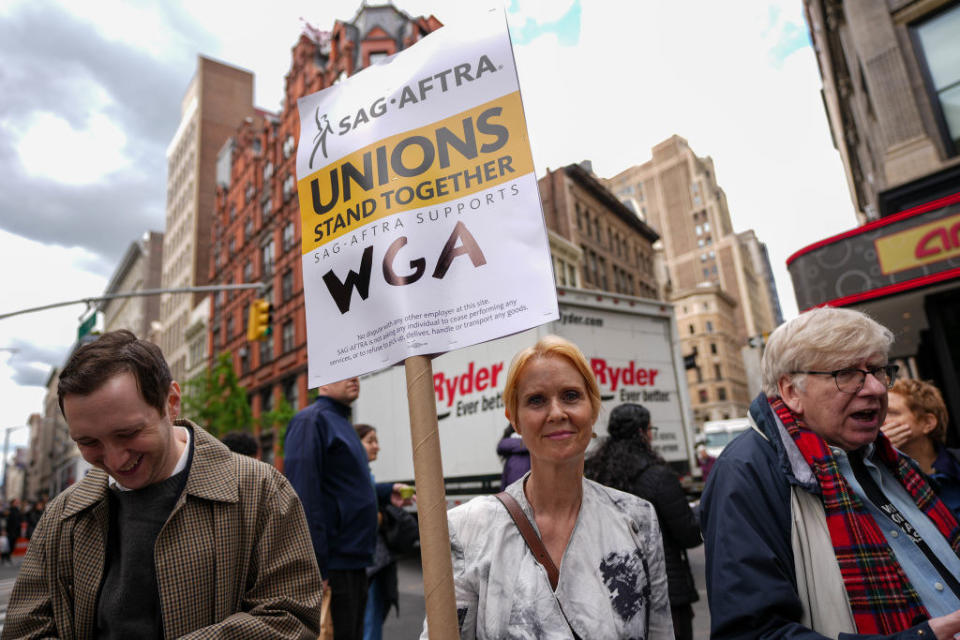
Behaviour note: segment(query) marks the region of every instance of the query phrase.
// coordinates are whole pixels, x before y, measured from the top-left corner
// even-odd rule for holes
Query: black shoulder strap
[[[544,568],[547,572],[552,589],[556,592],[559,576],[559,572],[548,552],[520,506],[514,498],[506,492],[503,491],[494,495],[505,507],[514,521],[521,535],[535,558]],[[582,640],[573,628],[562,609],[558,599],[558,606],[575,640]]]
[[[548,552],[516,500],[505,491],[494,495],[507,509],[519,530],[527,545],[537,561],[544,567],[547,572],[552,589],[556,590],[559,577],[559,572]]]

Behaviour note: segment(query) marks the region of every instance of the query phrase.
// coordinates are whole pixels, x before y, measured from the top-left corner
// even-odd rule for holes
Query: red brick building
[[[329,33],[306,27],[292,50],[291,66],[286,78],[286,95],[279,115],[260,111],[245,121],[220,151],[217,167],[217,192],[213,226],[210,271],[211,283],[227,284],[265,282],[264,296],[274,304],[273,334],[264,342],[248,343],[246,336],[248,309],[256,294],[252,291],[223,293],[214,296],[210,327],[211,359],[229,349],[242,385],[248,389],[254,417],[274,407],[281,393],[296,410],[307,405],[307,350],[300,247],[300,216],[296,186],[296,157],[299,128],[298,98],[323,88],[409,46],[442,25],[434,16],[411,18],[391,5],[363,5],[351,22],[337,21]],[[264,460],[271,461],[280,444],[271,432],[260,434]]]

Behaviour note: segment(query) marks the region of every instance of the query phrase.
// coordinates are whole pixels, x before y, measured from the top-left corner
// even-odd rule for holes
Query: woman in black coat
[[[691,604],[699,599],[685,550],[702,544],[701,531],[676,475],[669,466],[652,448],[650,441],[650,412],[640,404],[624,403],[611,412],[608,425],[608,437],[587,460],[585,466],[585,477],[610,487],[636,495],[652,503],[656,511],[662,533],[673,622],[677,640],[692,640],[692,626],[693,610]]]

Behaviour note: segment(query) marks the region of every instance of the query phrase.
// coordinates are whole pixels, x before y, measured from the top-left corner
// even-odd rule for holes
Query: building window
[[[236,253],[236,243],[235,238],[231,236],[228,242],[228,250],[231,257]]]
[[[291,407],[295,410],[299,409],[298,404],[298,388],[296,376],[293,376],[286,379],[282,384],[283,395]]]
[[[281,291],[282,301],[285,302],[293,297],[293,291],[294,283],[292,270],[288,270],[282,275],[281,282]]]
[[[293,153],[296,149],[296,142],[293,136],[288,134],[287,138],[284,141],[282,149],[284,158],[289,158]]]
[[[245,262],[243,269],[243,278],[244,282],[248,283],[253,282],[253,263],[249,260]]]
[[[718,387],[717,390],[717,397],[719,401],[726,401],[727,397],[726,390],[724,387]]]
[[[273,340],[271,336],[268,336],[265,340],[261,341],[259,349],[260,353],[260,366],[267,364],[273,360]]]
[[[714,327],[712,321],[707,320],[709,321],[706,321],[706,332],[709,333],[713,333],[714,329]]]
[[[275,251],[273,239],[268,242],[261,248],[261,268],[263,278],[270,276],[273,272]]]
[[[228,313],[226,319],[226,332],[227,340],[233,339],[234,331],[234,313]]]
[[[295,192],[296,188],[295,178],[292,174],[288,174],[286,178],[284,179],[282,187],[283,198],[284,202],[288,201]]]
[[[252,218],[247,217],[244,227],[244,236],[246,241],[249,241],[252,237],[254,233],[254,224]]]
[[[295,227],[294,222],[290,221],[286,223],[283,229],[282,235],[283,251],[286,252],[293,248],[295,241]]]
[[[249,374],[250,368],[249,349],[245,345],[239,349],[238,353],[240,362],[241,375]]]
[[[262,390],[260,396],[261,394],[261,415],[270,411],[273,409],[273,389],[270,387]]]
[[[266,181],[270,179],[273,175],[274,171],[273,163],[268,161],[265,165],[263,171],[263,179]]]
[[[282,331],[282,349],[284,353],[292,351],[295,345],[295,337],[294,322],[291,319],[283,324]]]
[[[690,324],[688,328],[689,328],[689,332],[692,336],[695,332],[695,328],[693,324]]]
[[[699,402],[702,403],[706,403],[709,401],[708,394],[707,390],[701,388],[698,392]]]
[[[245,201],[249,203],[254,197],[256,192],[255,188],[253,184],[248,182],[246,186],[245,193]]]
[[[710,343],[710,350],[711,354],[716,355],[717,353],[717,347],[715,343]]]
[[[262,218],[265,219],[269,217],[272,213],[272,198],[268,195],[264,200],[262,206]]]
[[[722,379],[722,374],[721,365],[719,364],[714,364],[714,367],[715,379],[719,380]]]
[[[925,63],[928,88],[933,95],[935,105],[939,106],[942,122],[955,154],[960,148],[960,39],[957,35],[960,31],[960,4],[955,4],[950,8],[915,26],[913,31],[920,53],[921,61]]]

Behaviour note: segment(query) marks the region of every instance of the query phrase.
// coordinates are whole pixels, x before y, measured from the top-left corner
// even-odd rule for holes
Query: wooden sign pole
[[[450,640],[459,636],[453,580],[449,533],[446,512],[446,503],[431,360],[426,356],[412,356],[405,359],[405,364],[418,512],[426,614],[430,640]]]

